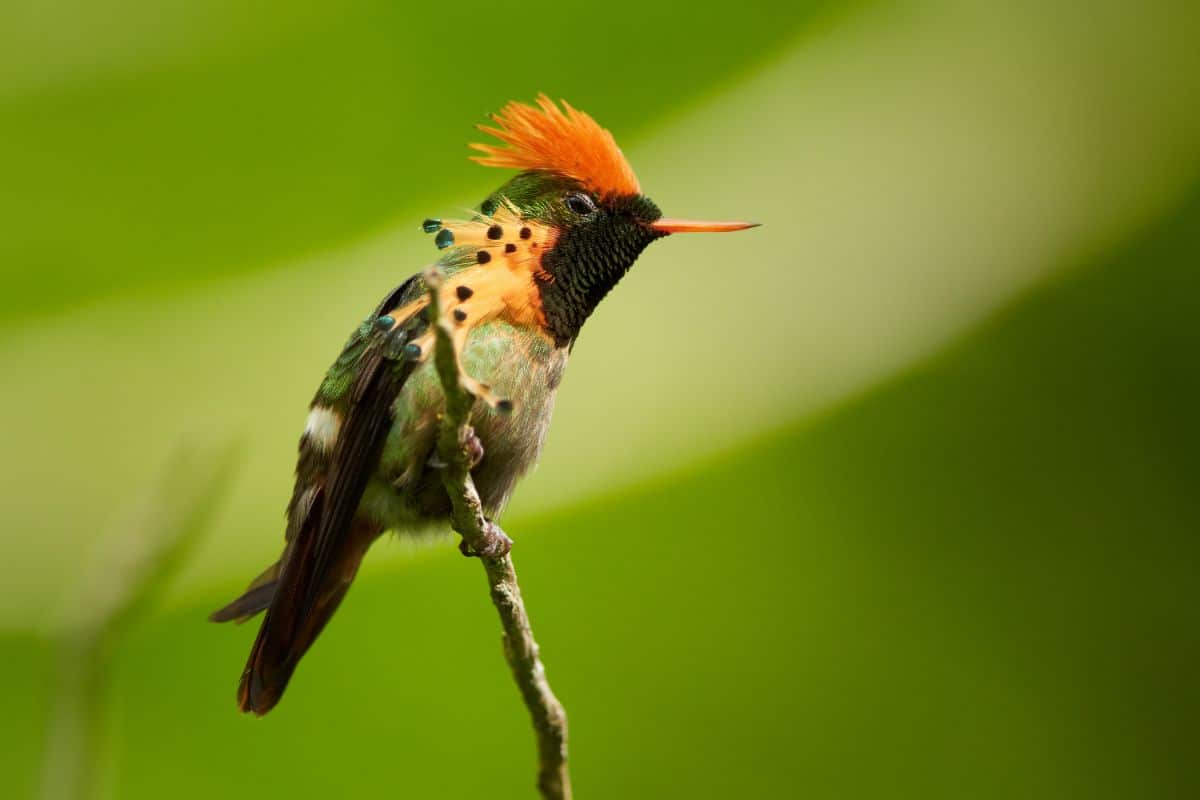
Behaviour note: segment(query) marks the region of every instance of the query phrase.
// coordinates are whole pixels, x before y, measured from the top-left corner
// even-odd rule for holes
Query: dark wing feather
[[[419,282],[411,279],[382,302],[374,315],[353,335],[319,391],[315,403],[337,408],[343,419],[331,453],[322,459],[302,442],[296,491],[289,509],[288,541],[278,567],[266,613],[238,689],[241,710],[264,714],[277,703],[296,665],[338,606],[362,558],[380,529],[355,517],[362,495],[373,473],[391,424],[393,403],[416,364],[403,358],[403,343],[421,334],[428,323],[421,312],[385,331],[375,327],[374,320],[422,290]],[[252,585],[244,596],[217,613],[213,618],[244,618],[251,606],[264,600],[264,585]]]

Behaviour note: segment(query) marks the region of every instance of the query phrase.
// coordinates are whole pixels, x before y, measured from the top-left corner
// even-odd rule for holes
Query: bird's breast
[[[470,336],[464,348],[462,361],[465,372],[490,385],[496,395],[513,400],[513,410],[505,414],[479,403],[471,421],[484,447],[485,456],[473,473],[485,507],[497,511],[506,503],[518,479],[535,464],[542,450],[551,420],[557,389],[567,362],[567,349],[557,347],[542,330],[514,326],[497,320],[479,327]]]
[[[508,500],[519,478],[536,463],[544,444],[554,405],[555,394],[567,362],[567,348],[558,348],[542,330],[497,319],[474,326],[463,341],[460,357],[465,372],[514,404],[512,410],[505,414],[478,402],[471,421],[484,449],[484,457],[472,473],[487,513],[498,514]],[[422,519],[443,514],[446,500],[439,476],[430,464],[444,398],[433,364],[427,360],[407,380],[394,405],[394,419],[368,499],[372,514],[389,527],[402,527]]]

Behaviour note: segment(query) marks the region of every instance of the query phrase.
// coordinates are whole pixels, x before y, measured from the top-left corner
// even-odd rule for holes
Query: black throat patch
[[[646,246],[665,235],[650,228],[647,223],[661,216],[656,206],[644,196],[619,199],[604,205],[590,219],[564,228],[553,248],[542,257],[543,274],[537,281],[548,330],[560,348],[574,341],[585,322],[600,302],[628,271]]]

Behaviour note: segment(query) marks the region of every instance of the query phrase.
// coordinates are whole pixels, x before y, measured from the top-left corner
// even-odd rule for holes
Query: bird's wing
[[[244,710],[265,713],[278,700],[297,662],[335,610],[378,528],[367,529],[355,516],[364,491],[377,463],[392,420],[392,405],[417,361],[404,351],[407,344],[419,337],[427,326],[423,283],[414,277],[393,292],[353,334],[317,392],[300,447],[296,486],[288,511],[287,544],[274,576],[274,592],[242,678],[238,701]],[[252,584],[246,596],[265,593]],[[380,325],[381,316],[393,319],[391,325]]]

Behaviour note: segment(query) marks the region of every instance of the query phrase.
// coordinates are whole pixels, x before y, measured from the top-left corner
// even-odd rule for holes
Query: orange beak
[[[732,232],[757,227],[759,223],[728,221],[707,221],[687,220],[668,218],[661,218],[648,226],[652,229],[664,233],[717,232]]]

